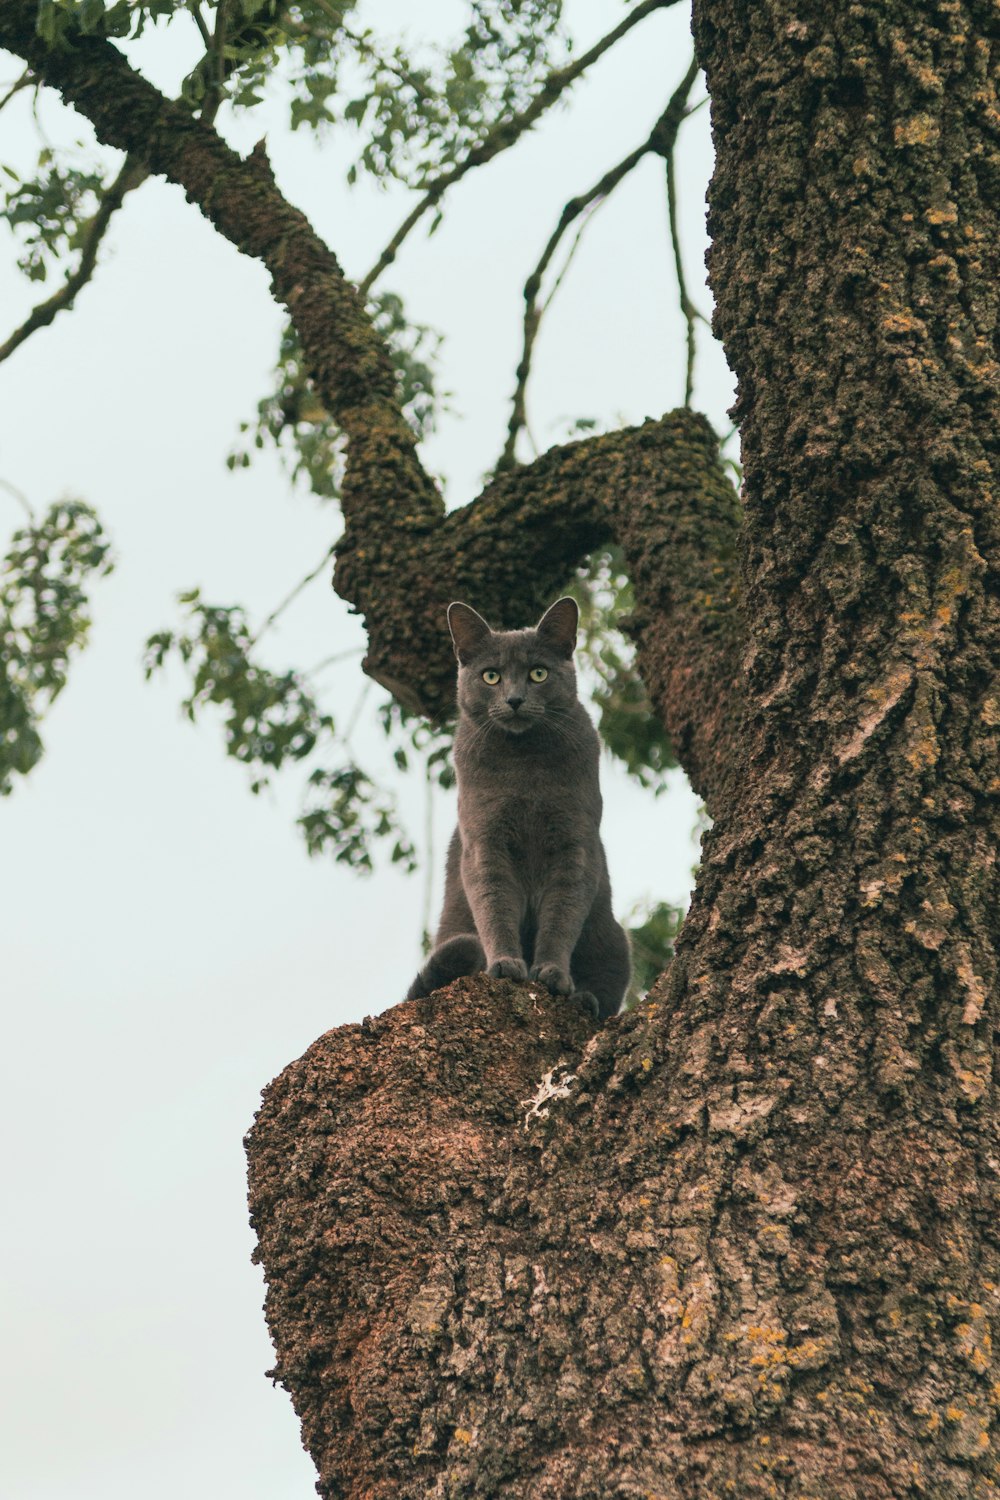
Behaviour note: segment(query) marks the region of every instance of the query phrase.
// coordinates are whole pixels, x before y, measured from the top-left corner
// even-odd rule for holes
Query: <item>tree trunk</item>
[[[676,958],[646,1003],[583,1044],[585,1023],[529,990],[475,979],[322,1039],[271,1087],[250,1139],[251,1197],[279,1362],[328,1497],[808,1497],[819,1500],[997,1495],[1000,1387],[992,1346],[1000,1304],[1000,1167],[996,1079],[1000,678],[997,325],[1000,176],[996,8],[972,2],[699,0],[695,32],[711,89],[718,160],[710,202],[718,328],[738,377],[745,464],[740,712],[731,704],[714,826]],[[557,1092],[543,1118],[525,1102],[558,1063]]]

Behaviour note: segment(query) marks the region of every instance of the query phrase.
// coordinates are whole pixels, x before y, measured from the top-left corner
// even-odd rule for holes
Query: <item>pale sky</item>
[[[339,528],[335,511],[290,488],[272,454],[233,476],[223,458],[268,386],[281,322],[262,270],[223,241],[177,189],[152,180],[128,201],[78,306],[1,366],[0,476],[40,510],[65,493],[95,504],[115,543],[118,571],[94,589],[94,636],[44,727],[45,760],[1,807],[0,936],[7,1024],[0,1085],[6,1153],[3,1255],[0,1493],[8,1500],[294,1500],[314,1492],[288,1396],[263,1378],[272,1358],[247,1220],[242,1143],[264,1085],[324,1031],[398,1002],[417,963],[424,881],[380,864],[368,880],[308,855],[294,825],[300,782],[252,799],[244,770],[223,755],[219,725],[182,719],[180,673],[144,685],[139,660],[148,633],[178,623],[177,590],[198,584],[212,603],[246,602],[259,621],[320,558]],[[646,136],[691,56],[683,6],[648,19],[515,149],[456,187],[433,239],[418,231],[381,284],[404,295],[411,316],[446,334],[441,377],[455,407],[424,454],[456,505],[473,497],[502,444],[520,337],[521,287],[565,203]],[[683,399],[684,346],[671,269],[662,163],[648,158],[595,217],[541,333],[529,395],[531,426],[543,447],[563,438],[565,419],[587,415],[613,425],[659,414]],[[241,151],[265,131],[280,186],[328,240],[351,276],[364,273],[410,205],[404,195],[343,186],[354,142],[289,135],[277,112],[219,124]],[[657,802],[604,762],[605,838],[619,913],[641,898],[685,900],[695,859],[695,803],[680,774]],[[269,664],[305,666],[362,642],[361,628],[321,578],[269,636]],[[705,312],[703,201],[710,156],[707,108],[686,126],[680,165],[688,280]],[[732,383],[719,349],[703,336],[694,402],[725,432]],[[36,146],[23,94],[0,115],[0,160],[28,169]],[[17,274],[9,237],[0,260],[1,337],[14,327],[40,294]],[[156,28],[132,54],[164,88],[176,85],[185,52]],[[566,8],[582,49],[622,17],[612,0],[575,0]],[[385,762],[373,688],[360,713],[355,741],[362,760]],[[348,718],[364,683],[355,659],[331,669],[335,712]],[[93,138],[88,127],[46,95],[41,118],[52,139]],[[423,785],[402,783],[400,802],[414,835],[423,838]],[[369,7],[386,30],[413,12],[403,0]],[[22,513],[0,489],[0,535],[4,548]],[[436,869],[454,814],[446,798],[436,805]],[[440,0],[433,17],[443,27],[464,14],[458,0]],[[0,54],[0,84],[17,76],[18,63]]]

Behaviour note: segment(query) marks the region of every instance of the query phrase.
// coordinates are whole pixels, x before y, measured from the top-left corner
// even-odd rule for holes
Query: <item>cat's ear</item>
[[[568,658],[572,656],[575,647],[579,613],[576,601],[569,597],[563,597],[550,607],[537,625],[536,632],[540,640],[552,650]]]
[[[448,609],[447,616],[456,656],[461,664],[465,664],[485,643],[492,634],[491,628],[475,610],[461,602],[453,602]]]

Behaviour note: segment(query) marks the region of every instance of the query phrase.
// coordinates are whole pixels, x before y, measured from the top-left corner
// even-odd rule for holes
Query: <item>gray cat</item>
[[[447,614],[457,659],[459,720],[453,752],[459,793],[458,824],[449,848],[443,909],[432,953],[409,989],[407,999],[419,998],[461,976],[481,971],[518,981],[536,980],[555,995],[572,995],[603,1019],[618,1011],[631,974],[628,939],[612,914],[609,876],[599,832],[602,804],[598,778],[599,739],[577,696],[573,663],[579,610],[571,598],[559,599],[534,628],[495,633],[469,605],[452,603]]]

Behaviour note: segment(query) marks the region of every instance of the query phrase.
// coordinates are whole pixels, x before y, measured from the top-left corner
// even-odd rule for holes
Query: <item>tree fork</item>
[[[622,543],[637,589],[636,629],[643,677],[694,785],[714,809],[726,746],[738,731],[735,571],[736,502],[718,460],[717,441],[704,419],[688,412],[554,450],[534,462],[497,477],[480,498],[448,518],[401,411],[389,356],[357,292],[306,219],[280,194],[261,144],[243,161],[208,124],[157,92],[108,41],[74,31],[72,45],[51,49],[38,37],[31,0],[0,0],[0,44],[26,58],[39,77],[87,116],[103,142],[126,151],[179,186],[232,245],[268,268],[275,297],[289,309],[319,396],[349,439],[342,499],[345,529],[336,553],[335,588],[365,619],[370,642],[364,668],[410,708],[441,719],[453,711],[454,663],[443,622],[447,603],[464,593],[499,624],[521,625],[548,604],[592,549],[613,537]]]

